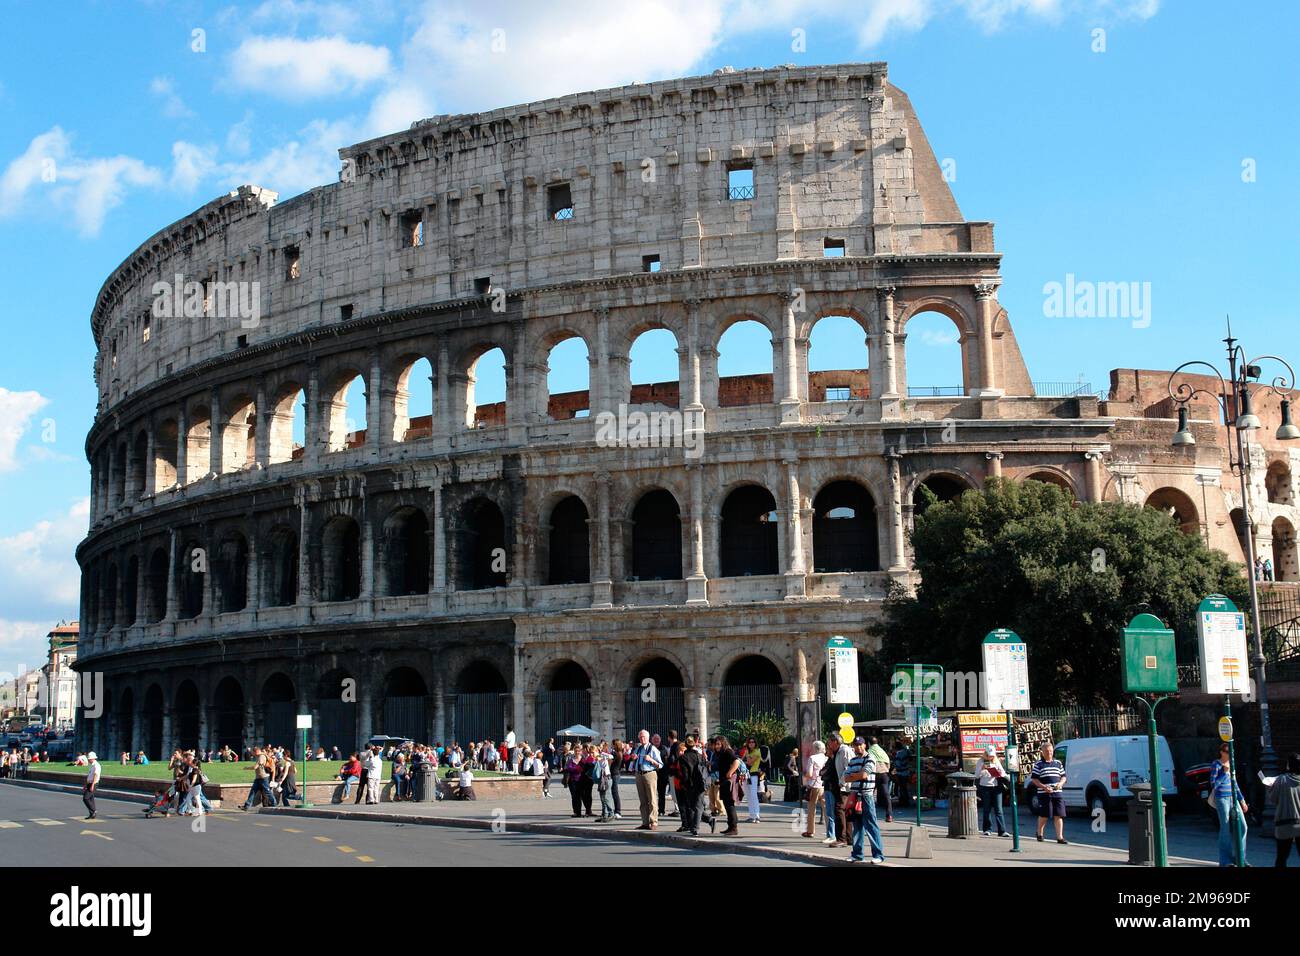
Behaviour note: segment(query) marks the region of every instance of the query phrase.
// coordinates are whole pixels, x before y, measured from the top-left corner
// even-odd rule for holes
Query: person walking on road
[[[96,753],[92,751],[87,754],[87,772],[83,786],[83,800],[88,812],[87,820],[93,820],[96,816],[95,792],[101,777],[101,768]]]
[[[1298,856],[1300,856],[1300,753],[1293,753],[1288,756],[1286,773],[1270,778],[1260,772],[1259,777],[1264,786],[1274,791],[1276,807],[1274,820],[1276,847],[1275,868],[1286,868],[1292,846],[1296,847]]]
[[[1002,812],[1002,781],[1007,775],[997,756],[996,747],[989,745],[984,754],[976,763],[975,771],[977,778],[977,799],[981,809],[980,828],[983,835],[990,836],[990,815],[996,824],[998,837],[1008,837]]]
[[[658,813],[656,804],[658,772],[663,769],[664,763],[659,750],[650,740],[650,733],[644,729],[638,732],[638,745],[633,752],[633,768],[635,773],[642,823],[637,829],[642,830],[656,830],[658,825]]]
[[[854,755],[847,765],[843,780],[848,786],[845,815],[852,823],[852,838],[850,860],[859,863],[864,862],[864,833],[869,841],[872,853],[871,862],[877,864],[884,862],[883,847],[876,814],[876,797],[877,775],[876,766],[869,753],[866,738],[860,736],[853,739]]]
[[[1054,749],[1052,743],[1044,743],[1040,749],[1040,759],[1034,763],[1031,772],[1031,785],[1038,790],[1037,796],[1038,816],[1036,838],[1038,842],[1043,842],[1047,820],[1053,818],[1057,844],[1068,844],[1063,834],[1064,821],[1066,813],[1063,790],[1067,775],[1060,761],[1053,759]]]
[[[1236,849],[1234,843],[1234,802],[1239,808],[1235,827],[1239,827],[1241,853],[1245,860],[1247,826],[1246,815],[1249,809],[1238,783],[1231,773],[1229,744],[1225,743],[1220,746],[1219,759],[1212,764],[1210,781],[1211,793],[1220,824],[1218,843],[1219,867],[1236,866]]]
[[[817,805],[823,797],[823,785],[822,774],[827,762],[826,747],[824,742],[818,740],[813,742],[813,753],[809,756],[803,776],[803,787],[807,794],[806,805],[806,824],[802,836],[813,839]]]
[[[241,810],[247,811],[259,795],[264,799],[266,805],[272,807],[276,806],[276,799],[269,785],[269,776],[267,756],[258,748],[254,748],[253,755],[255,763],[254,774],[254,779],[245,803],[241,805]]]

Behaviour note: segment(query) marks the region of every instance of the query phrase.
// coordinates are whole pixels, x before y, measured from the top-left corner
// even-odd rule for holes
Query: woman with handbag
[[[990,815],[996,823],[998,837],[1008,837],[1002,813],[1002,783],[1006,776],[1006,772],[1000,762],[994,746],[988,746],[984,755],[976,763],[975,771],[977,778],[977,798],[981,811],[981,831],[984,836],[990,836]]]
[[[823,796],[822,772],[827,762],[825,742],[818,740],[813,742],[813,752],[809,757],[803,779],[803,789],[807,796],[805,829],[802,835],[807,838],[813,838],[817,807]]]
[[[725,737],[717,737],[714,742],[716,765],[719,782],[719,794],[727,819],[727,828],[721,833],[725,836],[739,836],[738,821],[735,806],[742,798],[741,781],[739,773],[740,761]]]

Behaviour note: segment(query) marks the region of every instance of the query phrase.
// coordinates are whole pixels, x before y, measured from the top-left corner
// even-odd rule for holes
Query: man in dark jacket
[[[701,803],[707,786],[705,782],[708,772],[707,765],[703,763],[703,756],[697,748],[695,738],[689,735],[675,761],[675,772],[680,783],[680,809],[682,825],[677,832],[684,832],[697,836],[701,813]]]

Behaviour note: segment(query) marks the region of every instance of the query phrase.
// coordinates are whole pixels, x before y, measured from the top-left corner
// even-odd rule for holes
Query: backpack
[[[605,763],[603,760],[598,758],[592,765],[591,772],[593,779],[598,781],[607,774]]]

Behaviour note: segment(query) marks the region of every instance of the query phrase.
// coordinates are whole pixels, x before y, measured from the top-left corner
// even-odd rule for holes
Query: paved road
[[[752,866],[754,858],[679,848],[638,846],[597,839],[583,839],[356,821],[276,818],[272,813],[221,811],[199,818],[143,818],[141,801],[100,798],[98,819],[86,823],[80,796],[0,783],[0,857],[11,863],[40,866],[165,866],[198,862],[209,866],[286,865],[325,867],[426,866],[442,862],[488,866]],[[195,833],[194,824],[202,818],[207,829]],[[764,866],[800,864],[768,860]]]

